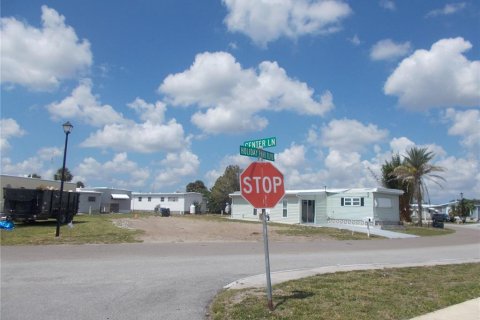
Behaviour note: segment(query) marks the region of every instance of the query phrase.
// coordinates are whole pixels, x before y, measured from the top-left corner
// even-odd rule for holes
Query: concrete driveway
[[[1,247],[1,309],[0,314],[2,319],[157,319],[204,319],[209,302],[223,286],[238,279],[264,273],[263,242],[217,243],[90,245],[73,246],[69,245],[47,246]],[[395,264],[476,261],[480,261],[480,229],[453,226],[458,232],[447,236],[409,239],[386,239],[370,241],[316,241],[296,243],[274,242],[270,244],[271,264],[272,272],[294,269],[329,267],[361,266],[379,264]]]

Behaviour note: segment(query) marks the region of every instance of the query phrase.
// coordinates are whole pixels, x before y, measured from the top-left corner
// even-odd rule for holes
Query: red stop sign
[[[283,175],[274,165],[269,162],[253,162],[244,170],[240,176],[240,183],[241,195],[255,208],[273,208],[283,197],[285,193]]]

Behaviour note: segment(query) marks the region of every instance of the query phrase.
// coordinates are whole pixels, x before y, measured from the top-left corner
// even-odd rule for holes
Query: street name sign
[[[262,149],[252,148],[253,147],[240,146],[240,155],[265,159],[265,160],[274,161],[275,159],[275,154],[271,152],[266,151]]]
[[[270,138],[265,138],[261,139],[246,141],[244,142],[244,146],[254,148],[267,148],[276,146],[276,137],[268,137]]]

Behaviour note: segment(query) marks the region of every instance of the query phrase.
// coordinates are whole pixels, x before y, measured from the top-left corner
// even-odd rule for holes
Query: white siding
[[[169,208],[172,213],[177,213],[182,214],[190,212],[190,206],[195,203],[201,204],[201,211],[204,212],[205,206],[203,196],[199,193],[134,193],[132,196],[132,210],[139,211],[153,211],[158,204],[163,208]]]

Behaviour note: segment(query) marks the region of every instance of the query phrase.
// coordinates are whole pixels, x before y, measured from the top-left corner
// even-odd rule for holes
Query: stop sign
[[[273,208],[283,197],[285,193],[283,175],[274,165],[269,162],[253,162],[244,170],[240,176],[240,183],[241,195],[255,208]]]

